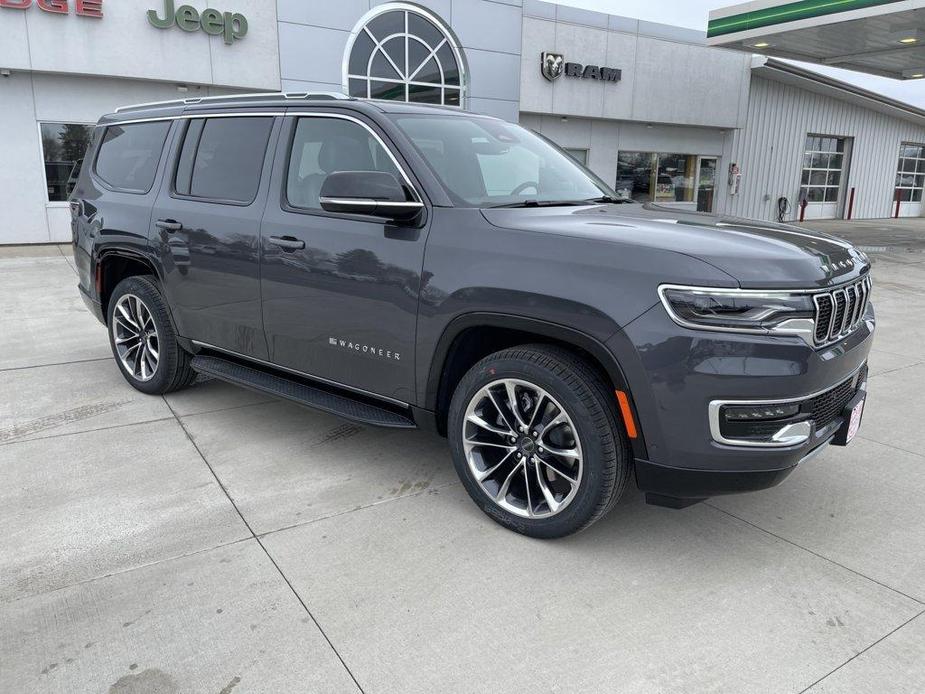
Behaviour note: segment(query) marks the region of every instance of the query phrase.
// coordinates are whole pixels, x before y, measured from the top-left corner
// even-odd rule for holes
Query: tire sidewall
[[[150,394],[160,394],[166,391],[172,382],[177,356],[176,334],[166,312],[164,303],[159,291],[153,282],[144,277],[129,277],[118,284],[110,297],[107,309],[107,327],[111,348],[117,365],[126,380],[139,391]],[[138,380],[125,367],[118,355],[113,329],[113,317],[119,300],[129,294],[136,296],[143,302],[150,313],[157,329],[159,354],[157,367],[153,378],[147,381]]]
[[[461,480],[472,498],[485,513],[506,527],[521,533],[537,537],[558,537],[578,531],[586,526],[598,510],[607,491],[604,486],[605,466],[616,464],[617,446],[612,428],[604,433],[592,422],[601,414],[591,410],[600,405],[592,398],[594,404],[591,409],[567,382],[557,374],[529,361],[508,357],[497,359],[483,360],[461,380],[453,396],[449,410],[447,431],[454,465]],[[462,428],[466,410],[471,400],[480,389],[490,382],[507,378],[524,380],[543,388],[563,406],[571,419],[581,446],[583,473],[577,494],[566,508],[553,517],[530,519],[510,513],[495,503],[472,476],[464,450]],[[584,387],[591,392],[593,385],[585,382]]]

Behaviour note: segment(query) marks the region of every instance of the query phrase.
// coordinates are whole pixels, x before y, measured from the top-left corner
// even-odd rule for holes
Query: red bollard
[[[895,207],[894,218],[898,218],[900,210],[900,191],[898,188],[895,193]]]
[[[850,191],[849,198],[847,213],[847,220],[852,220],[853,209],[855,197],[855,190],[856,190],[853,186]]]
[[[808,202],[805,198],[800,201],[800,212],[799,221],[802,222],[804,221],[806,207],[808,206]]]

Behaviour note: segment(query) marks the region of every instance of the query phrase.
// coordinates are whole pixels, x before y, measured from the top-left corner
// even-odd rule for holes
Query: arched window
[[[372,10],[360,20],[348,43],[344,68],[344,88],[351,96],[459,106],[463,105],[465,85],[465,65],[458,43],[450,30],[443,26],[439,19],[422,8],[404,3],[388,3]]]

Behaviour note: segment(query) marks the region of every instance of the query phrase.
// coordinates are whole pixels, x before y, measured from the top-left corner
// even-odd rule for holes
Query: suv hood
[[[504,228],[587,238],[687,255],[706,262],[735,279],[742,288],[817,288],[847,282],[866,273],[869,268],[869,259],[849,243],[829,235],[794,226],[693,212],[686,212],[656,205],[605,204],[574,207],[559,207],[488,209],[481,211],[489,223]]]

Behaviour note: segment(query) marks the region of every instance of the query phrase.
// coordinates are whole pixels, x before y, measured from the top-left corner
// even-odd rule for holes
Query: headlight
[[[658,290],[663,304],[671,317],[676,323],[690,328],[754,333],[799,335],[808,338],[811,345],[815,308],[811,295],[786,292],[743,290],[662,285]]]

